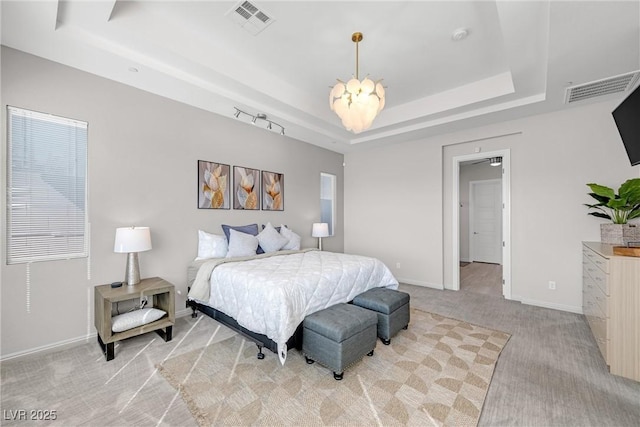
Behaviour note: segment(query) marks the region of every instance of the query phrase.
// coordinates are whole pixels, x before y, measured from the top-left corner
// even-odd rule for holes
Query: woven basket
[[[620,245],[626,245],[631,242],[640,242],[640,227],[635,224],[615,224],[609,223],[607,224],[601,224],[601,242],[604,243]]]

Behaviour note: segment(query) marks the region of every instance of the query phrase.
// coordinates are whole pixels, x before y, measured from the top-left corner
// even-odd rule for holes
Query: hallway
[[[470,263],[461,263],[460,272],[460,289],[464,291],[494,296],[502,296],[502,265],[496,264],[476,262]]]

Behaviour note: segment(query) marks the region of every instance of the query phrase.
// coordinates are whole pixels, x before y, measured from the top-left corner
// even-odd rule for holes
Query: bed
[[[386,266],[379,260],[369,257],[306,249],[297,251],[281,251],[247,257],[221,258],[197,261],[191,264],[188,269],[189,285],[188,306],[204,313],[246,336],[258,344],[258,358],[263,358],[262,348],[266,347],[277,354],[283,364],[286,359],[287,350],[292,347],[301,348],[301,323],[305,316],[341,302],[348,302],[361,293],[376,286],[397,289],[398,282]]]

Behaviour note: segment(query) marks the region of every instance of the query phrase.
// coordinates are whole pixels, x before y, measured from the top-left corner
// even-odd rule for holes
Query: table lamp
[[[128,253],[125,277],[125,282],[130,286],[134,285],[140,282],[140,276],[138,260],[138,252],[146,251],[152,249],[149,227],[122,227],[116,229],[116,233],[114,247],[114,252],[119,253]]]
[[[322,238],[324,237],[328,237],[329,235],[328,223],[313,223],[312,230],[312,237],[318,237],[318,245],[319,250],[322,250]]]

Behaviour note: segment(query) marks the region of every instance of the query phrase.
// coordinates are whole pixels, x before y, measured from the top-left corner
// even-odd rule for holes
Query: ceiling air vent
[[[258,7],[252,2],[242,0],[238,3],[225,14],[230,17],[233,21],[250,33],[255,36],[262,31],[268,26],[276,20],[265,11],[265,10]]]
[[[595,97],[628,91],[635,85],[640,75],[640,70],[625,74],[570,87],[566,89],[565,103],[567,104]]]

